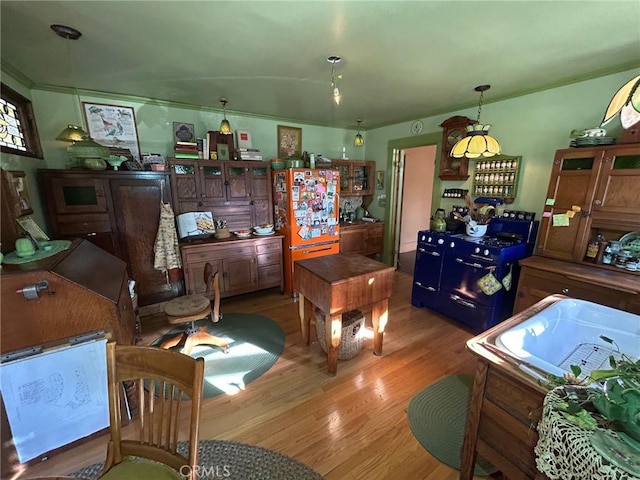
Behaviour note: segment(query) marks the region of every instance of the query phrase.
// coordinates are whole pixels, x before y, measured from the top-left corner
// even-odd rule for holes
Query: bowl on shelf
[[[124,156],[110,155],[107,159],[108,164],[115,170],[117,171],[123,162],[124,163],[127,159],[128,158]]]
[[[233,232],[237,237],[242,238],[247,238],[251,236],[251,232],[250,230],[242,229],[244,230],[240,230]]]
[[[274,228],[273,224],[265,224],[263,225],[255,226],[254,229],[255,232],[260,235],[264,235],[269,234],[274,232]]]

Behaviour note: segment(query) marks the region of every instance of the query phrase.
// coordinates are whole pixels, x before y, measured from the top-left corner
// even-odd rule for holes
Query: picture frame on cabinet
[[[129,149],[134,159],[140,161],[140,150],[134,108],[132,107],[85,102],[82,102],[84,117],[88,132],[92,139],[103,146],[125,148]]]
[[[277,125],[277,150],[279,158],[301,158],[302,152],[302,129],[300,128],[281,125]]]
[[[13,204],[12,207],[16,217],[20,217],[32,214],[33,210],[31,201],[26,180],[26,175],[24,171],[11,171],[3,170],[5,176],[8,184],[10,187],[10,195]]]
[[[217,160],[230,160],[230,156],[229,147],[227,144],[223,144],[219,143],[216,146]]]
[[[174,143],[181,142],[196,142],[195,129],[194,124],[179,122],[173,122],[173,139]]]

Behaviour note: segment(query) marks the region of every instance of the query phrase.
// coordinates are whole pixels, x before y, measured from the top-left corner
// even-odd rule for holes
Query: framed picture
[[[174,143],[181,142],[196,142],[195,129],[193,124],[178,122],[173,122],[173,137]]]
[[[224,144],[218,143],[216,146],[217,158],[215,159],[220,160],[230,160],[230,153],[228,144]]]
[[[82,102],[85,121],[90,136],[98,143],[107,147],[116,147],[129,149],[134,159],[140,162],[140,153],[134,109],[131,107]]]
[[[26,176],[24,171],[3,171],[10,188],[10,195],[13,204],[12,207],[16,217],[20,217],[34,213],[26,181]]]
[[[278,156],[281,158],[288,158],[293,157],[300,158],[302,154],[302,144],[301,140],[302,134],[302,129],[300,128],[278,125],[277,130]]]
[[[384,190],[384,186],[385,172],[381,170],[382,171],[376,171],[376,190]]]

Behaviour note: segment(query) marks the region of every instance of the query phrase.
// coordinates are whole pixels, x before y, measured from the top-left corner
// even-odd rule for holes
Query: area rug
[[[413,434],[422,446],[432,455],[440,461],[456,469],[460,470],[460,458],[463,442],[469,405],[473,384],[473,377],[469,375],[455,375],[444,377],[433,383],[413,397],[409,404],[407,412],[409,424]],[[498,470],[478,454],[474,472],[477,476],[486,476]]]
[[[253,314],[225,313],[220,321],[215,323],[208,319],[195,322],[197,327],[206,326],[209,333],[224,338],[229,344],[229,350],[225,354],[220,347],[205,345],[195,346],[189,355],[195,358],[205,358],[204,399],[225,393],[235,394],[245,389],[246,385],[255,380],[270,369],[274,365],[284,349],[285,336],[281,327],[268,317]],[[184,330],[185,326],[178,326],[154,341],[151,346],[157,346],[163,341],[176,335]],[[173,348],[180,350],[181,344]]]
[[[198,478],[224,478],[228,480],[323,480],[322,476],[306,465],[280,453],[260,447],[237,442],[214,440],[201,440],[199,444],[198,459],[198,466],[201,474]],[[103,467],[103,463],[96,463],[70,474],[70,476],[91,480],[97,479]],[[178,447],[179,452],[186,456],[188,442],[179,442]]]

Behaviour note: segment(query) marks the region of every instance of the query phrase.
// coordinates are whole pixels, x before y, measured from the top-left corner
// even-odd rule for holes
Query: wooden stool
[[[190,323],[185,331],[161,343],[160,347],[166,349],[176,346],[185,338],[185,343],[182,353],[189,355],[194,346],[202,344],[222,347],[224,354],[228,352],[229,346],[226,341],[207,332],[207,327],[196,327],[194,322],[211,316],[212,322],[217,322],[223,317],[219,312],[220,299],[219,286],[219,274],[216,270],[214,275],[211,263],[206,263],[204,270],[204,278],[207,295],[213,285],[214,299],[214,306],[212,311],[210,299],[205,295],[197,294],[178,297],[166,303],[164,311],[170,324]]]

